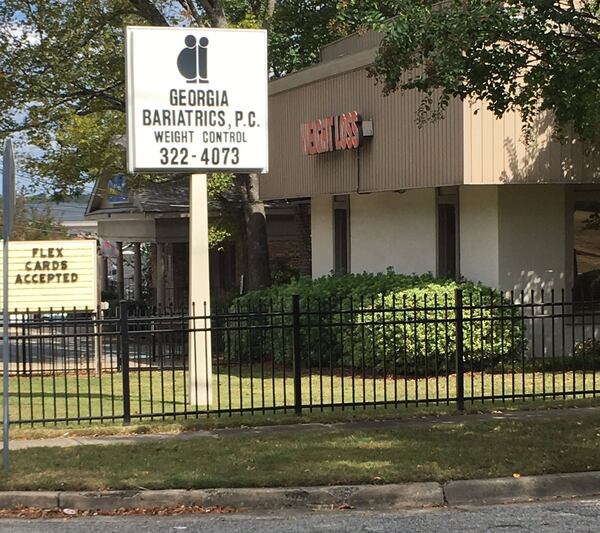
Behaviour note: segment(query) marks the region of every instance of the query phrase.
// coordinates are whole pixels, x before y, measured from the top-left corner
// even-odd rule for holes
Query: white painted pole
[[[212,401],[212,368],[210,322],[208,317],[210,313],[209,255],[208,234],[208,217],[207,174],[192,174],[190,178],[189,221],[189,312],[191,317],[189,339],[189,373],[190,377],[189,396],[189,403],[194,406],[203,406],[208,407]]]

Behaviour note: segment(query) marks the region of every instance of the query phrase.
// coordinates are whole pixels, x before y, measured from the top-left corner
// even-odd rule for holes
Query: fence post
[[[120,336],[119,336],[121,351],[122,389],[123,387],[123,421],[124,425],[129,425],[131,421],[130,400],[130,386],[129,363],[128,313],[128,302],[125,300],[120,300]]]
[[[463,293],[462,289],[458,288],[455,291],[455,310],[456,332],[456,355],[455,359],[456,363],[456,404],[457,410],[462,411],[464,410],[464,373],[463,322]]]
[[[295,415],[300,416],[302,415],[302,387],[301,376],[300,323],[300,299],[299,295],[292,295],[292,328],[293,352],[294,362],[293,366],[294,384],[294,409]]]

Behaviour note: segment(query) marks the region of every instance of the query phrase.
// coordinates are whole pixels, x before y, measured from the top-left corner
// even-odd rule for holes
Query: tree
[[[13,226],[10,239],[15,241],[34,240],[44,240],[63,239],[68,237],[67,230],[54,216],[50,208],[47,204],[43,205],[36,205],[36,202],[28,201],[27,197],[21,193],[16,196]],[[0,218],[0,229],[4,226]]]
[[[527,127],[540,111],[552,111],[558,131],[573,131],[581,137],[598,142],[600,134],[600,6],[599,0],[565,1],[539,0],[451,0],[438,4],[425,0],[400,0],[393,2],[395,18],[384,23],[377,7],[371,9],[372,27],[384,31],[385,37],[371,73],[382,85],[384,93],[415,88],[424,92],[421,118],[426,120],[441,115],[451,97],[481,99],[498,117],[511,109],[520,112]],[[348,0],[348,17],[354,16],[358,0]]]
[[[269,28],[271,69],[274,76],[280,76],[317,60],[320,46],[352,30],[352,23],[340,24],[336,17],[340,9],[337,0],[155,0],[83,0],[75,3],[62,0],[5,0],[0,6],[0,140],[12,133],[38,149],[26,157],[27,170],[56,199],[82,192],[84,186],[102,175],[123,172],[125,164],[124,150],[118,141],[124,134],[124,94],[123,27],[128,24],[257,27]],[[241,174],[233,182],[238,192],[227,197],[241,199],[242,227],[247,245],[247,288],[253,288],[267,284],[269,280],[264,208],[258,196],[258,175]],[[225,235],[218,227],[216,234]]]

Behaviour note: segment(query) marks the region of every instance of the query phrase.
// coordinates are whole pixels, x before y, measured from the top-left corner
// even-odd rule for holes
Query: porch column
[[[141,247],[140,243],[134,243],[134,299],[137,301],[141,301],[142,297],[142,278],[141,255]]]
[[[118,241],[117,244],[118,257],[117,258],[117,293],[120,300],[124,299],[125,295],[124,286],[124,271],[123,248],[123,242]]]
[[[207,176],[203,174],[195,174],[190,177],[189,223],[189,310],[191,318],[189,340],[189,364],[190,374],[189,401],[192,406],[209,406],[212,400],[212,359],[210,321],[207,317],[210,313],[209,255],[208,234]]]
[[[98,261],[97,261],[99,288],[100,292],[105,292],[108,287],[108,272],[107,259],[106,257],[98,256]],[[101,301],[101,297],[100,299],[97,301]]]
[[[156,303],[158,307],[165,307],[165,271],[166,263],[165,252],[166,252],[164,243],[157,242],[156,247],[156,262],[157,266],[156,279]]]

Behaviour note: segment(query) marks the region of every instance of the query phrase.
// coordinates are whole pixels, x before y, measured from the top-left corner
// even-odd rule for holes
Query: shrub
[[[463,356],[467,369],[476,369],[496,366],[500,361],[508,365],[523,352],[525,341],[519,315],[499,293],[483,286],[465,282],[458,284],[452,281],[436,281],[423,288],[410,288],[396,291],[375,300],[375,304],[354,314],[351,343],[367,347],[364,358],[362,352],[360,367],[364,365],[378,371],[388,371],[393,367],[400,373],[422,375],[444,370],[453,370],[455,366],[456,334],[455,292],[458,287],[463,288]]]
[[[237,330],[237,334],[228,334],[225,345],[229,354],[251,360],[274,360],[277,364],[290,363],[292,359],[291,313],[292,295],[299,294],[301,310],[301,345],[303,364],[315,367],[334,367],[347,366],[380,373],[394,370],[419,375],[448,367],[453,368],[456,334],[454,307],[455,289],[460,286],[465,294],[465,319],[474,318],[464,328],[464,357],[472,366],[491,365],[500,361],[510,361],[523,347],[523,333],[514,311],[498,293],[479,285],[436,279],[430,274],[420,276],[396,274],[391,270],[384,274],[333,275],[313,280],[304,278],[292,283],[250,293],[237,299],[230,308],[229,326]]]
[[[586,338],[585,340],[576,342],[575,345],[574,355],[572,357],[564,358],[554,362],[556,366],[571,370],[590,370],[595,371],[600,370],[600,341],[596,338]]]

